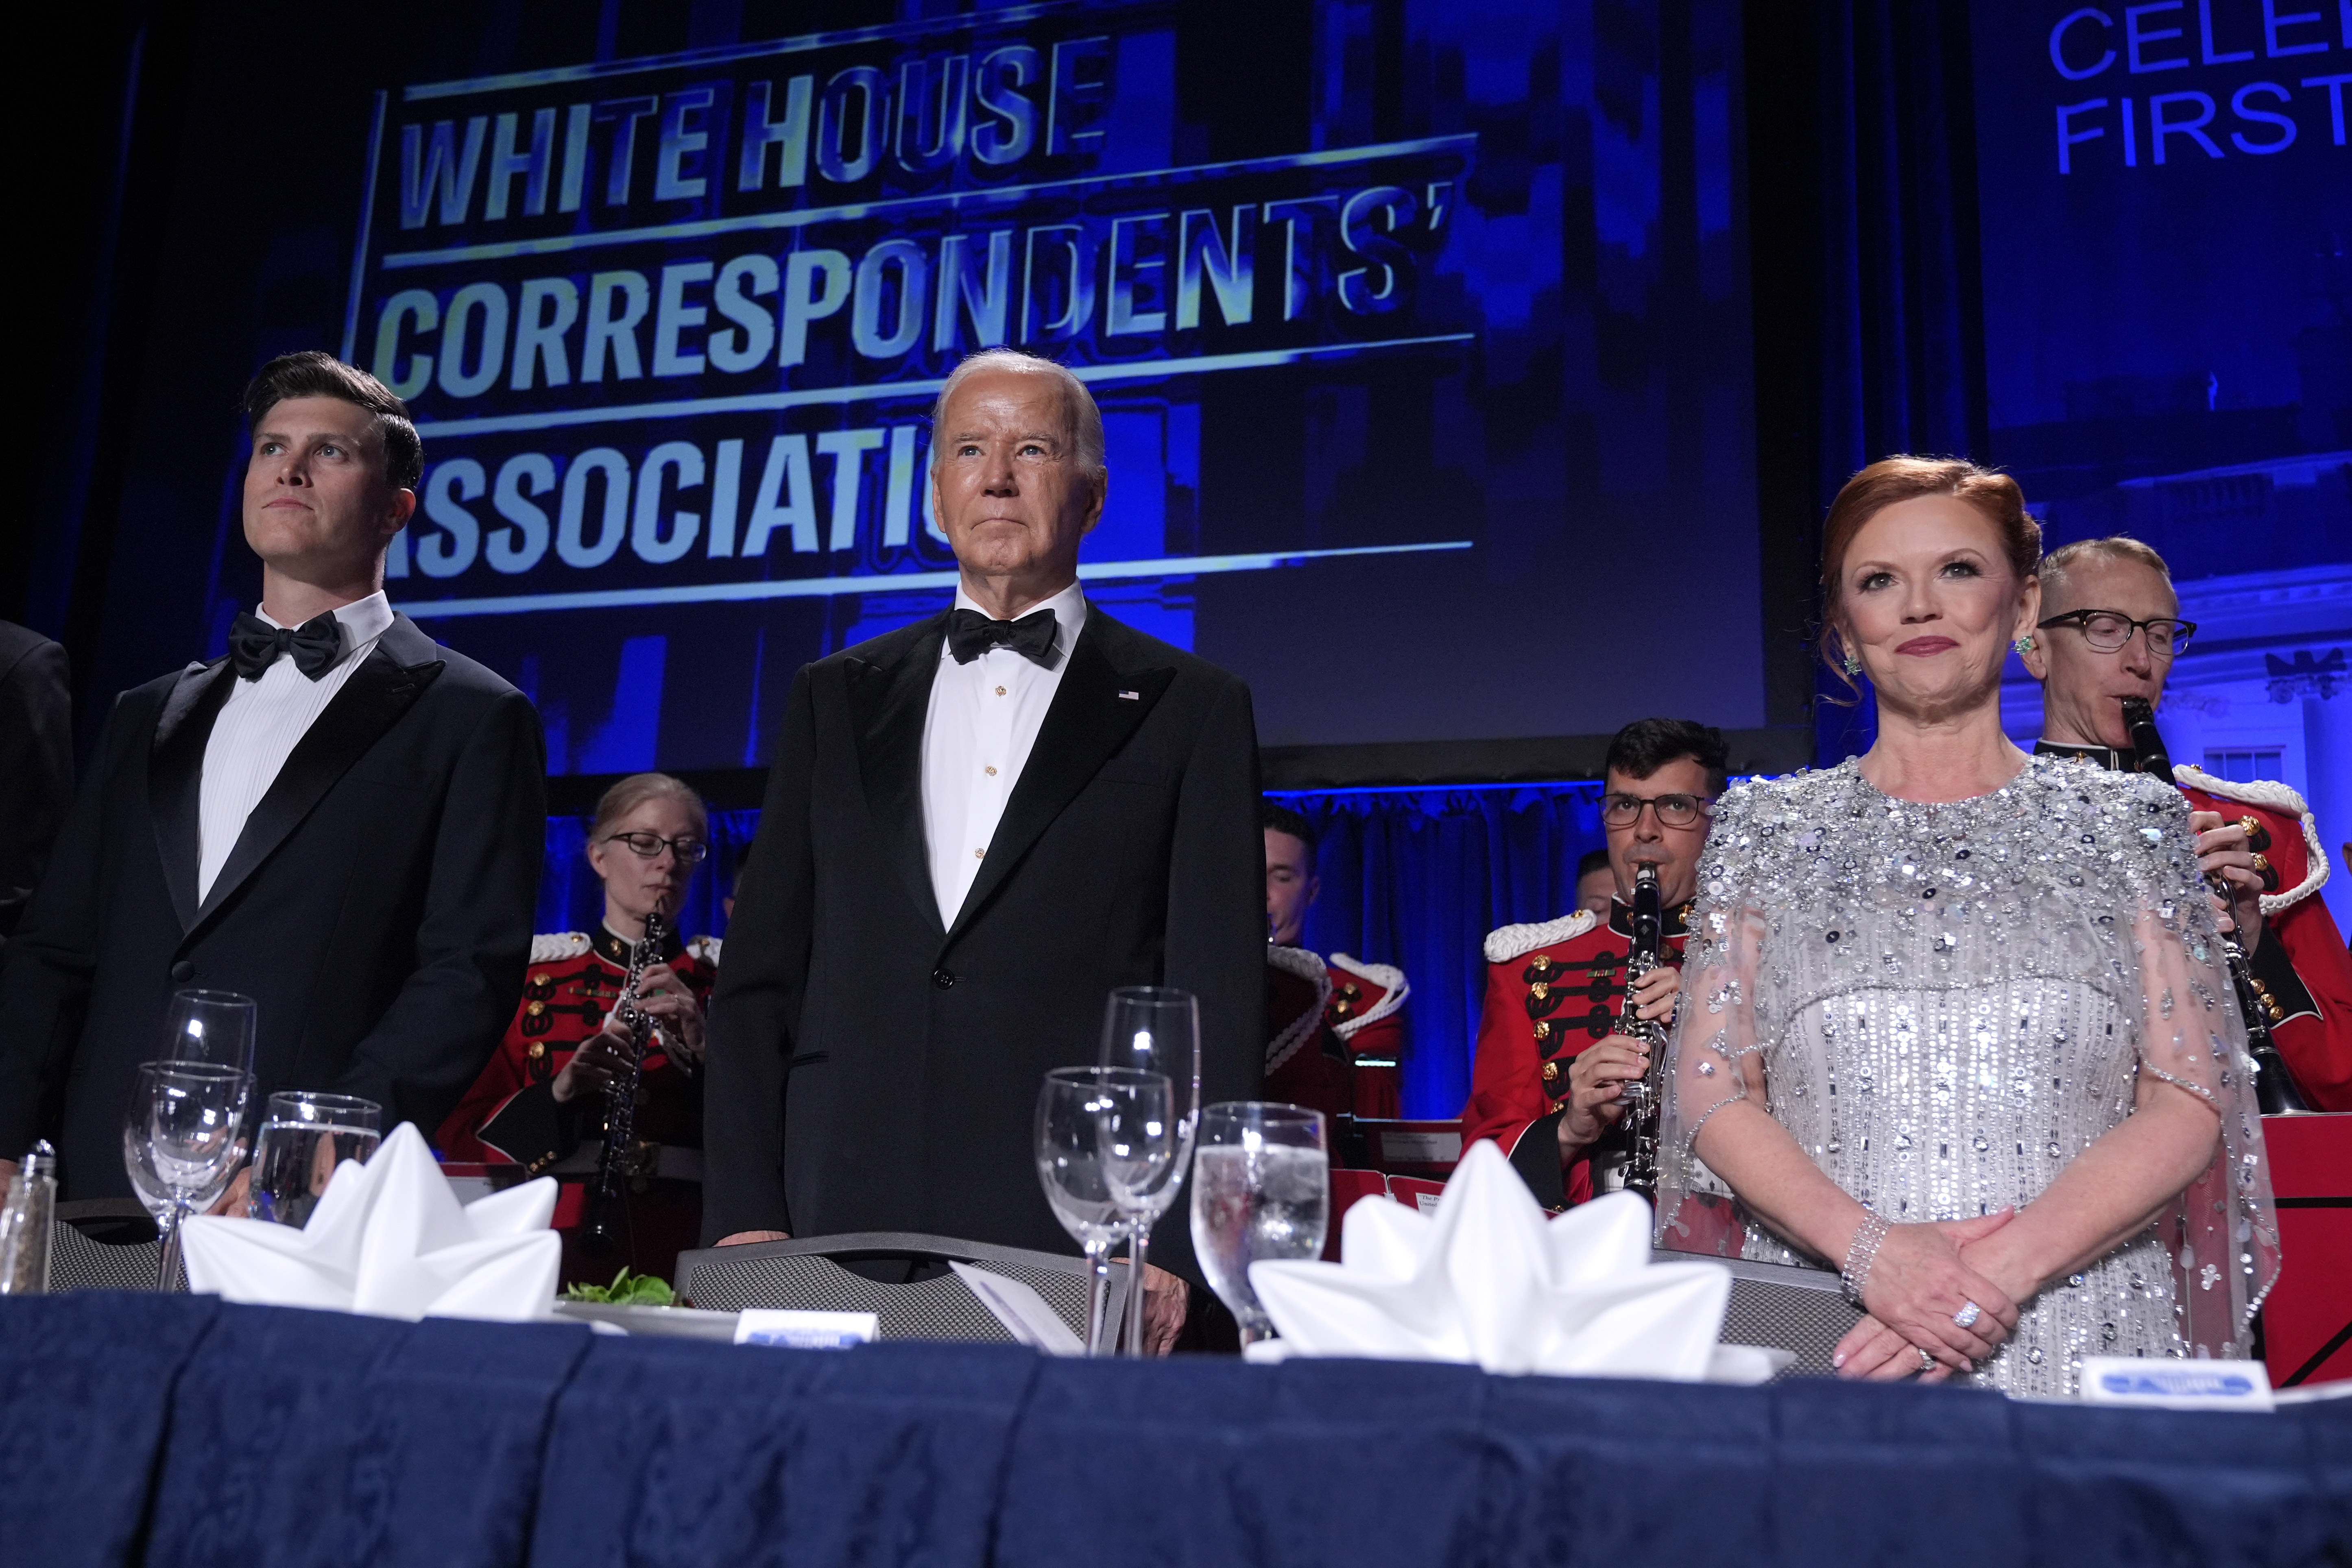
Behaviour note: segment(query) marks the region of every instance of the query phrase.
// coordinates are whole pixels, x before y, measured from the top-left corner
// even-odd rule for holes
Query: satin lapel
[[[416,664],[403,664],[394,651],[412,656],[433,646],[416,634],[402,638],[388,631],[296,745],[267,793],[250,813],[236,843],[190,927],[202,922],[221,908],[286,839],[344,773],[398,721],[445,667],[436,657]]]
[[[226,658],[209,666],[193,665],[184,671],[168,697],[159,718],[151,748],[148,781],[150,810],[171,901],[184,932],[196,921],[201,837],[201,785],[204,759],[210,730],[236,679]]]
[[[922,810],[921,750],[930,693],[939,663],[946,617],[941,615],[891,662],[849,661],[846,674],[848,697],[856,730],[861,781],[886,858],[896,867],[914,900],[940,934],[944,934],[930,876]]]
[[[989,852],[950,933],[960,933],[974,918],[1046,829],[1138,729],[1175,676],[1172,668],[1118,668],[1105,648],[1123,629],[1092,607],[1033,748],[990,844]]]

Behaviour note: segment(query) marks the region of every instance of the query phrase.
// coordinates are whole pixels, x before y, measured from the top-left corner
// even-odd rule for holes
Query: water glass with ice
[[[1329,1178],[1325,1117],[1319,1112],[1281,1103],[1228,1102],[1209,1106],[1201,1115],[1192,1178],[1191,1224],[1195,1253],[1212,1289],[1234,1314],[1245,1346],[1271,1336],[1274,1328],[1249,1281],[1249,1265],[1262,1259],[1308,1259],[1320,1255],[1328,1224]]]

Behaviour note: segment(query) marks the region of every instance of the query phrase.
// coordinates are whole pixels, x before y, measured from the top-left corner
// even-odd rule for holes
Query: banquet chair
[[[142,1204],[133,1199],[96,1199],[58,1203],[52,1221],[49,1288],[53,1294],[82,1289],[153,1292],[162,1244],[154,1220]],[[182,1294],[188,1290],[184,1268],[175,1276],[173,1289]]]
[[[1085,1334],[1087,1266],[1079,1258],[911,1233],[847,1234],[705,1249],[680,1254],[675,1288],[682,1304],[721,1312],[749,1309],[872,1311],[881,1338],[1013,1342],[1013,1337],[948,1266],[961,1261],[1032,1287],[1081,1341]],[[1115,1335],[1125,1292],[1127,1265],[1118,1260],[1112,1266],[1106,1336]]]

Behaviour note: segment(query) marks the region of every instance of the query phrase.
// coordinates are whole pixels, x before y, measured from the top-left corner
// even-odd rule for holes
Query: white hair
[[[933,468],[938,467],[940,435],[946,409],[953,394],[971,376],[992,370],[1045,374],[1055,380],[1062,389],[1069,419],[1076,461],[1082,469],[1099,478],[1108,474],[1101,412],[1086,384],[1069,368],[1052,360],[1009,348],[994,348],[973,353],[957,364],[944,382],[932,408]]]

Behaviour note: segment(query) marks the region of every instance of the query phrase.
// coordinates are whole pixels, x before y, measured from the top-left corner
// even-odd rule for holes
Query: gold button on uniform
[[[1559,1076],[1559,1064],[1556,1060],[1544,1063],[1541,1076],[1546,1083],[1556,1082]]]

